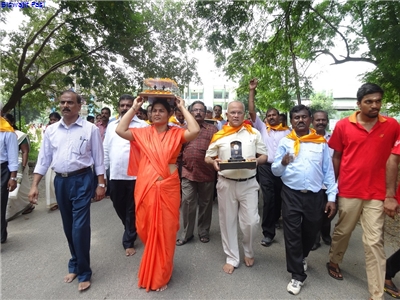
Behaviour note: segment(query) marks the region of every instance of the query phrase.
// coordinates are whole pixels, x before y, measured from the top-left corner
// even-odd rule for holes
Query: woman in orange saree
[[[196,139],[200,129],[196,121],[185,107],[184,99],[176,98],[177,107],[182,111],[188,124],[187,129],[168,126],[168,120],[173,111],[165,99],[159,98],[153,103],[152,112],[153,125],[145,128],[128,128],[130,121],[144,102],[141,97],[136,97],[132,107],[121,120],[116,131],[121,137],[131,141],[131,150],[128,174],[137,176],[135,189],[136,221],[137,232],[145,247],[138,274],[139,281],[138,286],[147,290],[161,291],[166,289],[172,274],[176,235],[179,228],[180,182],[175,162],[183,143]]]

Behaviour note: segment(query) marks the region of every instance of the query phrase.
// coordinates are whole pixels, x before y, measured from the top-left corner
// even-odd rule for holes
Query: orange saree
[[[168,163],[184,142],[183,133],[184,129],[171,126],[167,132],[158,134],[153,125],[145,128],[131,128],[135,141],[131,143],[131,153],[128,174],[137,176],[135,189],[136,221],[137,233],[145,246],[138,274],[139,281],[138,286],[146,289],[146,291],[158,289],[168,284],[172,274],[176,235],[179,228],[180,183],[177,169],[173,174],[170,174]],[[137,160],[138,149],[140,154],[140,161]],[[157,181],[160,176],[163,180]]]

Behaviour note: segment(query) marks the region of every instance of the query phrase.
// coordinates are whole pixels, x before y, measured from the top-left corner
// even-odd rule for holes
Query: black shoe
[[[276,230],[277,229],[281,229],[281,226],[279,222],[278,221],[275,225]]]
[[[271,246],[271,245],[273,241],[274,240],[268,237],[264,237],[261,242],[261,246],[262,245],[266,247],[267,247]]]
[[[316,250],[320,247],[321,247],[321,244],[320,243],[316,243],[312,246],[311,251],[315,251]]]
[[[8,234],[7,231],[4,233],[5,234],[1,236],[1,244],[4,244],[6,242]]]
[[[332,240],[331,237],[322,237],[323,242],[327,245],[331,245]]]

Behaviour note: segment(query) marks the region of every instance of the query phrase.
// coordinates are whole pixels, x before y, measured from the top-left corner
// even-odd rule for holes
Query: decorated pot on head
[[[162,98],[167,99],[168,103],[173,107],[175,103],[175,96],[179,94],[179,89],[177,84],[174,80],[167,78],[146,78],[143,83],[143,91],[139,95],[147,100],[150,105],[158,98]]]

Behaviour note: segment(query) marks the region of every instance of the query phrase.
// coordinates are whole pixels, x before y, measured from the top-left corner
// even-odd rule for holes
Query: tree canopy
[[[364,75],[364,80],[370,80],[384,87],[390,97],[385,99],[400,104],[400,38],[399,33],[400,3],[396,1],[250,1],[227,1],[199,1],[196,5],[196,13],[202,20],[202,27],[206,33],[207,41],[207,48],[215,54],[217,64],[223,67],[227,75],[240,81],[239,93],[246,93],[249,80],[253,77],[257,77],[259,81],[258,90],[258,102],[262,109],[271,105],[284,110],[293,104],[291,100],[295,98],[300,101],[301,97],[309,97],[312,91],[312,74],[307,73],[308,67],[321,55],[329,55],[332,59],[332,65],[358,61],[371,63],[375,66],[375,70]]]
[[[50,101],[62,90],[72,87],[84,96],[88,102],[92,94],[98,100],[110,103],[124,93],[133,93],[140,88],[144,77],[170,77],[182,85],[190,81],[197,81],[196,60],[188,56],[188,51],[197,47],[196,30],[195,21],[186,19],[186,4],[178,2],[157,0],[152,2],[138,1],[63,1],[55,3],[54,7],[47,7],[43,9],[21,9],[26,18],[18,31],[1,32],[4,42],[1,47],[2,65],[1,63],[2,95],[6,100],[4,111],[12,110],[21,99],[21,107],[26,109],[33,105],[42,109],[51,106]],[[4,15],[10,10],[2,9],[0,21],[4,21]]]

